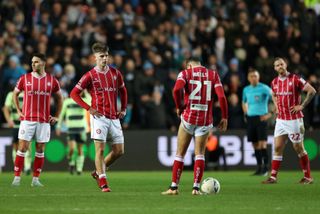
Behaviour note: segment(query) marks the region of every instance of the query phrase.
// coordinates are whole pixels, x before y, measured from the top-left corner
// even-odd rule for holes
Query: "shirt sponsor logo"
[[[280,92],[278,93],[277,94],[277,95],[282,96],[292,95],[294,93],[290,92]]]
[[[48,96],[51,94],[49,92],[43,91],[28,91],[28,94],[29,96],[34,95],[44,95]]]

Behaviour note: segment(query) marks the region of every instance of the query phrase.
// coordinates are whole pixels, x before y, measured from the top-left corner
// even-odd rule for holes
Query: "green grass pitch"
[[[23,175],[21,187],[11,187],[12,173],[0,173],[0,214],[78,214],[82,213],[129,214],[176,214],[180,213],[187,214],[221,213],[240,214],[252,213],[256,214],[265,213],[313,214],[320,213],[320,171],[312,171],[316,182],[311,185],[301,185],[296,183],[302,176],[301,171],[280,171],[277,185],[262,185],[261,182],[265,177],[250,176],[251,171],[230,171],[224,172],[206,171],[204,177],[215,177],[221,182],[221,190],[218,195],[191,196],[191,191],[193,175],[191,171],[184,171],[182,176],[179,196],[161,196],[160,192],[166,190],[170,183],[171,177],[171,172],[126,172],[110,171],[108,176],[112,193],[101,193],[88,171],[80,176],[59,172],[44,172],[40,178],[45,187],[41,188],[34,188],[30,187],[31,177]]]

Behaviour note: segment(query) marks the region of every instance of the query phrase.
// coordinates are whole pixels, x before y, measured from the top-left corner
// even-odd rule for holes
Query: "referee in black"
[[[243,89],[242,104],[243,111],[246,117],[247,121],[247,131],[248,141],[252,143],[254,150],[255,155],[257,162],[257,171],[252,175],[261,175],[266,176],[268,173],[268,164],[269,160],[267,150],[267,120],[272,116],[271,113],[268,113],[268,103],[271,98],[271,88],[264,84],[259,82],[259,74],[257,70],[253,69],[249,69],[248,74],[248,80],[250,84]]]

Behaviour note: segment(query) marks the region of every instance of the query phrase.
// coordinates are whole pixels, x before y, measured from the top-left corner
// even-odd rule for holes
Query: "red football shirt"
[[[24,117],[21,117],[20,120],[35,121],[43,123],[48,123],[50,114],[50,102],[51,94],[58,92],[60,88],[58,80],[50,74],[46,72],[46,76],[38,77],[32,72],[24,75],[20,77],[17,83],[15,90],[24,91],[24,94],[22,110]]]
[[[100,71],[98,67],[95,67],[91,70],[84,74],[76,86],[80,91],[87,89],[91,95],[92,99],[91,104],[92,108],[96,109],[100,113],[111,119],[117,119],[117,99],[119,91],[119,88],[125,87],[122,75],[120,71],[114,68],[108,66],[104,71]]]
[[[271,86],[272,90],[275,95],[277,99],[277,102],[278,114],[277,118],[285,120],[292,120],[300,118],[304,117],[303,116],[302,110],[296,113],[291,113],[290,111],[290,107],[301,104],[301,92],[305,85],[306,85],[306,81],[302,78],[294,74],[288,73],[286,77],[277,77],[272,81]]]
[[[186,122],[196,125],[201,126],[206,126],[212,124],[213,120],[212,109],[214,89],[219,86],[222,87],[218,73],[214,70],[208,69],[202,66],[198,66],[191,69],[187,69],[180,72],[177,78],[177,82],[182,80],[184,83],[184,100],[185,108],[182,114],[182,116]]]

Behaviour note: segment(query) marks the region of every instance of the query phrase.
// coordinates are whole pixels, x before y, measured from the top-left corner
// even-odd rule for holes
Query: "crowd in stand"
[[[111,51],[111,64],[123,73],[128,91],[128,104],[127,115],[123,122],[124,128],[129,129],[143,128],[176,130],[178,122],[171,92],[178,73],[184,67],[183,61],[190,56],[200,57],[204,65],[210,68],[217,68],[223,83],[229,106],[229,129],[236,129],[245,127],[241,105],[242,88],[247,84],[247,72],[249,68],[256,68],[260,73],[260,81],[269,85],[276,73],[273,69],[274,57],[285,57],[288,61],[290,72],[299,74],[314,86],[318,92],[315,98],[305,111],[306,128],[320,128],[320,14],[316,6],[309,1],[295,0],[158,0],[151,1],[145,0],[69,0],[32,0],[1,0],[0,7],[0,105],[3,106],[6,93],[13,88],[20,75],[30,71],[30,57],[32,52],[41,52],[47,55],[46,71],[52,73],[59,79],[63,92],[66,97],[82,75],[93,67],[93,60],[90,48],[95,41],[107,43]],[[219,115],[217,101],[214,113],[217,122]],[[0,122],[4,124],[3,116]]]

